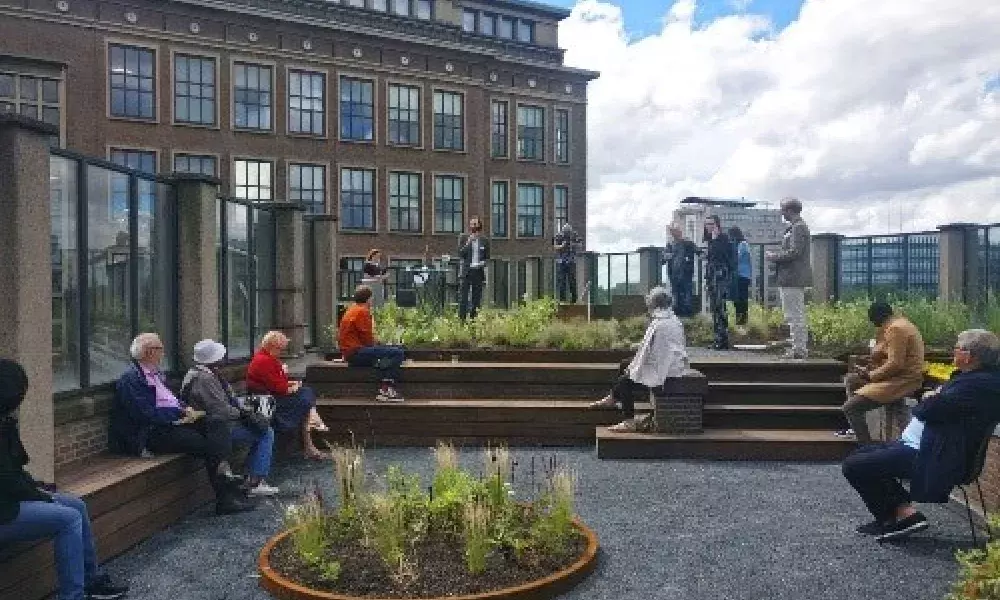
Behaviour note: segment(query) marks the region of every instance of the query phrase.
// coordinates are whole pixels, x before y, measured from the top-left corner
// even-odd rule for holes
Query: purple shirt
[[[165,384],[159,371],[155,369],[150,369],[143,365],[141,369],[145,377],[148,384],[155,389],[155,398],[156,408],[173,408],[177,409],[181,408],[180,402]]]

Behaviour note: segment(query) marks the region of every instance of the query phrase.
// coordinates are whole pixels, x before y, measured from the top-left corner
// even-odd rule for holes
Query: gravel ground
[[[547,450],[516,450],[515,486],[523,493],[529,490],[531,456],[540,464],[551,459],[573,466],[579,474],[578,512],[599,535],[602,547],[598,571],[563,598],[577,600],[726,598],[731,599],[870,599],[875,598],[942,599],[957,571],[953,552],[970,544],[964,509],[954,506],[925,506],[933,527],[901,543],[880,545],[853,532],[854,526],[869,519],[864,507],[840,475],[838,465],[677,461],[598,461],[592,450]],[[250,514],[217,517],[205,508],[110,563],[111,573],[132,583],[132,599],[177,600],[268,599],[257,587],[255,563],[259,548],[279,527],[280,503],[293,502],[304,487],[317,480],[332,496],[332,466],[294,462],[281,465],[271,478],[286,491],[278,501],[269,501]],[[427,476],[432,468],[430,451],[422,449],[385,449],[367,452],[368,471],[383,474],[386,466],[394,462]],[[480,453],[468,450],[461,459],[477,470]]]

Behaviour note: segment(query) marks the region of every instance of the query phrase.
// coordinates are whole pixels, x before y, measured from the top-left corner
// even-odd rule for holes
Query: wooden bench
[[[102,562],[131,548],[212,499],[213,494],[201,463],[186,456],[168,455],[146,458],[100,455],[88,460],[86,465],[58,479],[59,490],[83,497],[88,506],[99,557]],[[16,598],[20,600],[38,600],[46,597],[56,589],[54,554],[51,542],[22,543],[0,548],[0,598]]]

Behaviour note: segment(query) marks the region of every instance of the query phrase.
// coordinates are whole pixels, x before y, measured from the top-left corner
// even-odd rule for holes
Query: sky
[[[1000,3],[995,0],[737,0],[547,0],[573,9],[559,29],[568,65],[602,72],[588,87],[588,247],[600,251],[627,250],[664,241],[664,230],[679,199],[692,194],[777,202],[786,195],[801,198],[813,232],[837,232],[850,235],[928,230],[949,222],[1000,222],[1000,37]]]

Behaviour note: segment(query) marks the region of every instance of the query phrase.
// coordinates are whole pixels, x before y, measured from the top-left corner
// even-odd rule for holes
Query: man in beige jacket
[[[872,442],[865,415],[870,411],[895,402],[919,390],[923,384],[924,356],[924,344],[921,334],[914,324],[902,316],[893,314],[893,309],[887,302],[877,301],[870,306],[868,313],[869,320],[877,327],[875,345],[872,349],[868,365],[862,366],[845,377],[845,386],[848,399],[843,406],[843,411],[852,430],[838,432],[839,437],[848,437],[853,433],[860,445]]]
[[[811,259],[811,234],[808,226],[801,216],[802,204],[797,198],[785,198],[781,203],[780,208],[782,216],[789,224],[783,237],[780,250],[765,253],[765,259],[775,263],[776,271],[776,281],[785,318],[790,330],[791,347],[786,354],[786,358],[803,359],[807,357],[808,330],[806,321],[805,302],[805,288],[812,286],[813,282]]]

